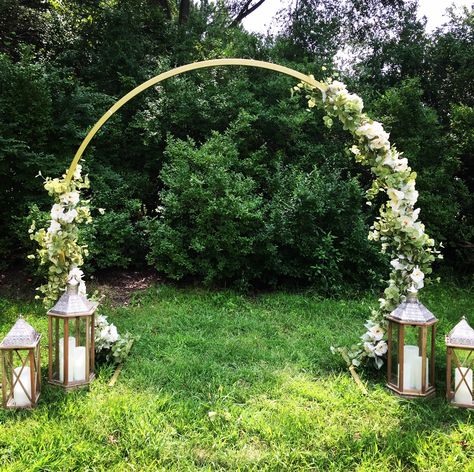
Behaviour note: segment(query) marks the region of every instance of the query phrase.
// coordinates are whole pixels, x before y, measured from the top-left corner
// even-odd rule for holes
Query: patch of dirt
[[[132,296],[135,292],[145,290],[151,286],[160,282],[161,280],[155,272],[151,271],[116,271],[114,272],[106,272],[98,274],[92,277],[88,284],[88,292],[92,293],[94,290],[98,290],[101,296],[110,304],[114,306],[120,305],[124,307],[128,305]]]
[[[124,306],[128,305],[132,296],[135,292],[144,290],[153,285],[162,281],[155,272],[148,270],[141,271],[106,271],[97,273],[90,277],[85,278],[88,289],[88,293],[92,293],[97,290],[104,301],[113,306],[123,305]],[[35,289],[41,282],[32,277],[22,269],[10,269],[7,271],[0,272],[0,296],[20,300],[33,300],[36,293]]]

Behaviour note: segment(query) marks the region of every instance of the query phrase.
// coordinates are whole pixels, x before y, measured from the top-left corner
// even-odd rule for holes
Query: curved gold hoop
[[[275,71],[295,78],[325,92],[326,85],[317,81],[312,77],[291,69],[287,67],[267,62],[248,59],[241,59],[233,58],[231,59],[216,59],[192,63],[184,66],[178,67],[154,77],[143,83],[132,90],[120,99],[111,107],[104,114],[95,124],[82,142],[73,159],[67,172],[66,178],[66,182],[70,181],[79,162],[86,148],[94,136],[110,117],[126,103],[134,97],[146,89],[167,79],[193,70],[219,66],[240,66],[253,67]]]

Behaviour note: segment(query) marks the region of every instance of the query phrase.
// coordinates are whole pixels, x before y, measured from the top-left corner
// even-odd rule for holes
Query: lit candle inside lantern
[[[455,388],[457,388],[454,398],[454,402],[461,404],[473,404],[473,399],[470,392],[468,387],[465,382],[467,382],[472,391],[473,381],[473,374],[472,370],[466,367],[462,367],[460,368],[456,368],[455,373]],[[462,374],[465,376],[460,386],[459,384],[462,378]]]
[[[24,367],[22,372],[20,367],[14,368],[14,376],[13,380],[17,382],[14,388],[13,400],[14,400],[16,406],[30,406],[31,404],[30,397],[31,399],[31,386],[30,367]],[[20,374],[20,377],[17,381],[17,379]]]
[[[68,382],[72,382],[74,379],[74,354],[76,343],[75,337],[71,336],[68,339]],[[59,358],[60,378],[60,382],[64,382],[64,338],[59,339]]]
[[[86,347],[82,346],[76,346],[74,353],[74,381],[85,381],[86,377]]]

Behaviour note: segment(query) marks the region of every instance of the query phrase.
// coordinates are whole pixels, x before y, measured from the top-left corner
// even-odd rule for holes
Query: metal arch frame
[[[89,143],[101,127],[105,124],[108,119],[126,103],[134,97],[150,87],[159,83],[169,78],[191,71],[206,68],[220,66],[240,66],[253,67],[275,71],[295,78],[324,92],[328,86],[317,81],[312,77],[299,72],[284,66],[263,61],[247,59],[228,58],[230,59],[216,59],[197,62],[178,67],[158,75],[141,84],[132,90],[120,99],[111,107],[105,113],[95,124],[82,142],[75,155],[70,165],[66,175],[66,183],[70,181],[81,158]]]

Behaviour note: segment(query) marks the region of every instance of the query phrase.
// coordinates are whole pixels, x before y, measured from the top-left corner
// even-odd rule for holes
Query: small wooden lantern
[[[0,348],[2,356],[2,390],[3,404],[4,408],[31,408],[35,407],[40,395],[41,372],[40,371],[40,341],[41,335],[34,330],[25,320],[20,317],[7,335],[0,344]]]
[[[445,338],[447,349],[447,393],[446,391],[447,400],[456,406],[466,408],[474,408],[473,366],[474,362],[474,330],[468,323],[464,316]],[[453,370],[454,372],[454,391],[453,388]]]
[[[90,301],[84,296],[79,293],[79,282],[73,276],[68,282],[67,288],[54,307],[48,311],[49,355],[49,383],[60,386],[68,390],[88,385],[94,378],[94,314],[98,305]]]
[[[406,301],[402,302],[394,311],[387,316],[388,324],[387,385],[389,389],[402,396],[408,398],[427,397],[435,394],[434,378],[435,350],[435,325],[438,321],[430,311],[418,301],[417,291],[410,291],[407,296]]]

